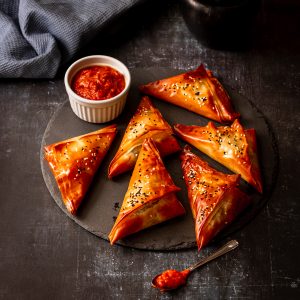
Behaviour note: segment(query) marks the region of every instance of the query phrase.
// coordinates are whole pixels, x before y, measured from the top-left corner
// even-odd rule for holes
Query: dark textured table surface
[[[239,249],[204,267],[191,275],[187,286],[174,293],[162,295],[150,286],[151,277],[167,268],[181,268],[192,264],[215,248],[217,244],[210,245],[198,254],[196,249],[168,252],[156,252],[136,250],[119,246],[111,247],[107,242],[92,235],[67,218],[51,198],[42,178],[39,159],[40,146],[43,134],[51,115],[66,98],[61,74],[55,80],[0,80],[0,174],[0,299],[222,299],[299,299],[300,274],[299,269],[299,209],[300,205],[299,190],[299,141],[300,53],[299,32],[300,8],[297,1],[266,1],[259,16],[257,31],[251,47],[243,52],[229,52],[209,49],[202,46],[187,29],[175,0],[163,5],[152,4],[139,8],[110,26],[105,33],[101,34],[80,53],[79,57],[89,54],[106,54],[120,59],[132,69],[139,67],[159,67],[189,69],[203,62],[222,80],[254,102],[269,120],[277,139],[280,159],[278,180],[271,199],[258,216],[242,230],[230,236],[240,242]]]

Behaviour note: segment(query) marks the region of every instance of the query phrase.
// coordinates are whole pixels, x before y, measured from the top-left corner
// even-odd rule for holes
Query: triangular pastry
[[[206,127],[194,126],[188,126],[179,124],[174,126],[175,132],[185,141],[191,144],[204,153],[225,166],[235,173],[240,174],[242,178],[254,187],[261,193],[263,189],[257,155],[256,133],[254,129],[244,129],[237,119],[231,126],[223,126],[217,127],[210,121]]]
[[[249,205],[250,199],[242,191],[237,188],[240,176],[238,175],[229,175],[219,172],[212,168],[205,162],[197,156],[191,152],[187,145],[181,155],[182,167],[184,178],[188,191],[188,196],[195,223],[195,230],[197,245],[199,250],[204,246],[219,232],[228,224],[232,222],[236,217],[240,213]]]
[[[116,134],[116,125],[112,125],[102,129],[83,135],[62,141],[51,145],[45,146],[45,158],[48,162],[56,180],[61,193],[64,204],[70,213],[75,214],[92,181],[93,177],[107,152]]]
[[[239,114],[234,112],[229,96],[218,80],[212,75],[212,73],[206,70],[202,64],[197,69],[189,72],[153,82],[140,86],[140,90],[144,93],[184,108],[210,119],[223,123],[228,123],[239,117]]]
[[[162,157],[169,155],[180,150],[180,147],[175,137],[173,135],[173,131],[170,125],[166,122],[157,108],[155,108],[148,97],[144,95],[135,113],[131,119],[128,125],[118,150],[109,167],[108,173],[109,179],[120,174],[133,169],[139,152],[144,139],[148,138],[152,138],[156,144]]]
[[[121,239],[129,235],[142,230],[153,225],[160,223],[185,213],[183,206],[176,197],[175,192],[180,190],[173,182],[171,177],[165,168],[160,156],[159,152],[152,139],[145,139],[143,143],[126,193],[119,214],[109,235],[109,239],[112,244]]]

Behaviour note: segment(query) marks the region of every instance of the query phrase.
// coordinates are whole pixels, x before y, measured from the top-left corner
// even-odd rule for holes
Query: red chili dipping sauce
[[[91,100],[105,100],[113,97],[119,94],[124,90],[125,86],[125,78],[121,73],[114,69],[108,66],[90,66],[82,69],[78,71],[73,80],[71,85],[74,92],[78,95],[84,98]]]
[[[175,289],[185,284],[186,282],[187,277],[191,271],[187,270],[181,271],[182,272],[175,270],[166,270],[168,271],[164,271],[161,275],[156,278],[155,282],[155,286],[160,289],[162,290]]]

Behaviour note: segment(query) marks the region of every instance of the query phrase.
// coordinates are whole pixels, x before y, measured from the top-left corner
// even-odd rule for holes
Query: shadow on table
[[[81,57],[89,55],[110,53],[114,49],[119,49],[130,41],[139,37],[139,35],[151,35],[155,27],[155,23],[160,24],[164,18],[169,18],[173,11],[176,13],[176,9],[179,5],[179,1],[166,1],[153,0],[149,1],[145,1],[113,20],[106,24],[105,28],[90,42],[70,61],[60,68],[57,77],[62,78],[66,69],[72,62]],[[300,46],[300,41],[298,37],[298,28],[300,28],[300,3],[296,0],[265,0],[262,4],[253,33],[252,38],[247,48],[239,49],[235,50],[244,52],[251,51],[265,52],[277,50],[288,55],[299,54]],[[229,51],[234,52],[234,50]]]

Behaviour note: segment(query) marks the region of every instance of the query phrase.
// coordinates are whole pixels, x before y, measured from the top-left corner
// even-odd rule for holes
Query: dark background
[[[223,81],[252,100],[268,119],[273,129],[278,143],[280,163],[277,183],[270,201],[258,216],[242,230],[233,235],[240,243],[240,248],[192,274],[186,287],[172,294],[161,294],[150,287],[152,277],[166,268],[180,269],[193,263],[215,248],[216,244],[206,248],[199,255],[195,249],[172,252],[156,252],[136,250],[119,246],[111,247],[108,242],[98,238],[87,232],[66,217],[52,199],[43,181],[39,160],[40,146],[44,130],[52,114],[67,98],[62,79],[65,68],[63,66],[56,80],[0,80],[0,168],[1,172],[0,193],[0,299],[172,299],[288,299],[299,299],[300,276],[298,259],[299,251],[299,149],[300,44],[299,39],[300,17],[300,6],[298,1],[264,1],[258,20],[255,36],[250,48],[242,52],[213,50],[203,47],[188,30],[183,20],[177,1],[154,1],[138,8],[109,25],[105,33],[101,34],[82,50],[78,57],[90,54],[106,54],[120,59],[131,69],[143,67],[163,67],[183,69],[191,69],[203,62]]]

